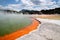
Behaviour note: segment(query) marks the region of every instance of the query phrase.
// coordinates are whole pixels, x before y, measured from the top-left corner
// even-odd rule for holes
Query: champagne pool
[[[31,24],[32,22],[31,18],[29,18],[29,17],[18,14],[4,14],[0,13],[0,36],[3,36],[11,33],[24,28],[25,27]]]

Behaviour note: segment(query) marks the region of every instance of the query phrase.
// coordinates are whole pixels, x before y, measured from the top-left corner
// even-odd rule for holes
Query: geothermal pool
[[[3,35],[9,34],[16,31],[21,29],[31,24],[32,22],[31,18],[26,17],[26,16],[15,14],[8,14],[0,13],[0,36],[5,36]]]

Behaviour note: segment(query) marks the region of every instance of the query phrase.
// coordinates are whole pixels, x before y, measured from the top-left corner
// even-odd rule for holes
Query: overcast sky
[[[33,10],[37,10],[48,9],[52,9],[58,7],[60,7],[60,0],[0,0],[0,9],[8,9],[19,10],[26,9]]]

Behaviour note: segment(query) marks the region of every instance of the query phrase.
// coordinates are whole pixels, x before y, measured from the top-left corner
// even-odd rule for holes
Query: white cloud
[[[2,8],[2,5],[0,5],[0,8]]]
[[[7,9],[1,5],[0,4],[0,9]]]
[[[9,4],[9,5],[5,7],[8,9],[15,10],[19,11],[22,6],[21,4]]]
[[[55,1],[49,0],[20,0],[24,3],[22,4],[27,4],[29,6],[33,8],[35,6],[40,6],[34,9],[38,9],[38,10],[42,8],[45,9],[53,8],[58,7],[58,6]],[[33,4],[32,6],[30,5]],[[37,3],[36,4],[36,2],[37,2]],[[49,8],[49,6],[50,6],[50,7]],[[27,7],[26,6],[26,8],[27,8]]]
[[[23,4],[30,5],[28,6],[33,5],[35,5],[29,0],[21,0]]]
[[[19,10],[24,9],[35,10],[48,9],[52,9],[58,7],[60,7],[60,0],[58,2],[50,0],[21,0],[22,3],[16,4],[7,4],[9,5],[4,7],[6,9],[10,9]],[[19,0],[16,0],[17,3]],[[4,8],[2,7],[4,6],[0,6],[0,7]],[[57,3],[57,4],[56,5],[56,3]]]
[[[15,0],[17,2],[20,0]]]
[[[21,6],[21,4],[9,4],[8,6],[4,6],[0,5],[0,9],[7,9],[19,11]]]

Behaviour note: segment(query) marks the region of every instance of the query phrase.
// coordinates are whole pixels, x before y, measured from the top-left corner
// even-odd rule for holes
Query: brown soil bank
[[[51,19],[60,20],[60,15],[37,15],[36,17],[36,15],[33,17],[40,18],[47,19]]]
[[[33,20],[32,24],[27,26],[27,27],[24,28],[15,32],[8,35],[6,35],[2,37],[0,37],[0,40],[15,40],[17,38],[29,33],[31,31],[35,29],[36,29],[39,24],[39,22],[35,19],[31,19]]]

